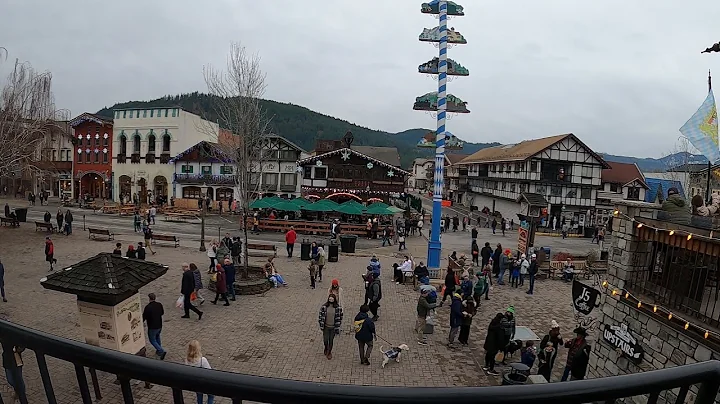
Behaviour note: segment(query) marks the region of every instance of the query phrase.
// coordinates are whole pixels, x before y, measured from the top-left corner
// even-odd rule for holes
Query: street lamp
[[[203,183],[202,187],[204,192],[205,193],[201,193],[201,235],[200,246],[199,251],[203,252],[206,251],[205,242],[205,220],[207,205],[207,201],[206,197],[208,190],[206,183]]]

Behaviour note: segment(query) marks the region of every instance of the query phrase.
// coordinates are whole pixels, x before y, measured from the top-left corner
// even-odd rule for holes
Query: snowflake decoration
[[[95,139],[99,139],[99,134],[96,133],[95,135]]]
[[[387,176],[391,178],[395,176],[395,174],[393,170],[389,170],[387,173]]]
[[[79,147],[77,151],[79,152],[77,153],[82,153],[82,149],[80,148]]]
[[[350,158],[351,154],[349,150],[345,150],[341,153],[341,157],[343,161],[348,161]]]
[[[296,167],[296,172],[301,173],[304,171],[302,166],[298,165]]]
[[[87,134],[86,137],[88,140],[91,139],[91,135],[89,134]]]
[[[366,166],[368,169],[372,169],[374,166],[372,162],[368,162]]]
[[[94,153],[97,154],[99,153],[99,149],[95,148],[97,149],[94,149]]]
[[[86,150],[86,153],[88,153],[88,155],[91,151],[88,147]]]
[[[103,153],[107,154],[108,150],[107,148],[103,148]]]
[[[103,138],[107,139],[109,137],[108,133],[104,133]]]
[[[322,162],[321,160],[317,160],[315,164],[317,166],[322,166]]]
[[[78,134],[78,139],[82,139],[83,138],[82,134]]]

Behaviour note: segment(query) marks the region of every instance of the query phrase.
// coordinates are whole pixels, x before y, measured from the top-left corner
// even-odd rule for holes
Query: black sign
[[[625,323],[618,326],[611,326],[606,324],[603,333],[603,340],[617,349],[629,360],[636,364],[641,363],[645,352],[636,339],[629,332]]]
[[[573,306],[576,311],[584,315],[588,315],[592,312],[594,308],[599,306],[600,291],[590,287],[581,282],[575,280],[573,281],[572,290]]]

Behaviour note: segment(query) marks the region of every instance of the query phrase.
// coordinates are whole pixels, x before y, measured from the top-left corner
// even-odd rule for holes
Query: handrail
[[[144,358],[94,346],[50,334],[0,319],[0,334],[3,343],[23,346],[36,352],[37,357],[46,355],[82,366],[118,375],[123,379],[135,379],[169,387],[176,390],[198,391],[239,400],[291,403],[309,402],[318,403],[434,403],[451,401],[455,404],[473,403],[524,404],[530,401],[534,404],[553,404],[610,401],[626,397],[655,393],[696,384],[701,384],[695,402],[699,404],[712,404],[720,386],[720,361],[710,361],[677,367],[634,374],[561,383],[556,383],[516,386],[427,388],[417,387],[381,387],[329,384],[279,379],[212,370]]]

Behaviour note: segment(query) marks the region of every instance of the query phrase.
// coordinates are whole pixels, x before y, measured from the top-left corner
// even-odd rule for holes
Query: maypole
[[[438,15],[440,25],[431,29],[424,29],[419,38],[420,41],[438,43],[439,57],[419,66],[419,73],[438,74],[438,88],[437,93],[429,93],[417,98],[414,106],[415,110],[432,111],[436,113],[437,127],[434,142],[428,141],[427,137],[420,142],[419,146],[426,147],[435,147],[435,162],[433,196],[432,222],[428,248],[427,266],[431,268],[439,268],[441,255],[440,224],[442,213],[442,206],[444,182],[444,165],[447,135],[446,128],[446,116],[447,112],[462,113],[469,113],[464,102],[456,97],[447,94],[447,88],[448,74],[465,76],[469,74],[466,69],[454,63],[449,70],[447,54],[448,44],[466,44],[465,38],[452,28],[448,32],[447,23],[448,16],[464,16],[463,7],[446,0],[434,0],[429,3],[422,3],[421,8],[421,13]],[[462,146],[457,142],[446,146],[458,148]]]

